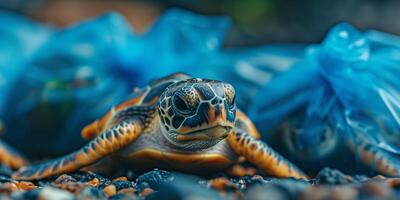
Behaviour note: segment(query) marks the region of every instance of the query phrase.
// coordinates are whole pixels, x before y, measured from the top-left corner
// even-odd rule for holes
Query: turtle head
[[[172,84],[163,93],[159,102],[159,113],[162,125],[162,134],[174,145],[183,149],[201,149],[210,147],[216,144],[227,136],[234,126],[236,112],[235,95],[234,88],[229,84],[214,80],[202,79],[189,79]]]

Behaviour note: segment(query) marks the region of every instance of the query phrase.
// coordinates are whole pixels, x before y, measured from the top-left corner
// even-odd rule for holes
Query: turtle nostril
[[[219,104],[219,105],[223,103],[223,100],[220,98],[216,98],[212,100],[211,103],[212,105],[216,105]]]

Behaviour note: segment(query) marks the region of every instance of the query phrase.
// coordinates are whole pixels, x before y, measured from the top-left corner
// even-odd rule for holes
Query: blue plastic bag
[[[207,71],[211,70],[202,64],[203,62],[210,59],[215,59],[214,55],[221,50],[225,35],[230,27],[230,19],[226,17],[216,17],[199,15],[188,11],[177,9],[170,9],[160,16],[158,20],[151,26],[147,32],[142,35],[134,34],[133,37],[128,38],[129,44],[127,49],[119,49],[118,52],[120,59],[116,60],[116,65],[124,72],[124,76],[129,76],[130,84],[139,85],[143,86],[153,79],[159,77],[165,76],[175,72],[184,72],[196,75],[196,72]]]
[[[10,88],[18,76],[24,69],[27,63],[32,57],[36,51],[48,38],[52,31],[49,27],[37,24],[21,16],[4,11],[0,11],[0,119],[5,117],[3,114],[4,102],[9,93]]]
[[[217,79],[232,83],[238,91],[238,101],[241,107],[246,108],[249,101],[260,87],[268,82],[275,74],[286,70],[290,67],[292,63],[303,57],[304,46],[300,45],[278,45],[262,46],[247,48],[223,48],[226,35],[231,26],[231,22],[228,17],[220,16],[205,16],[179,9],[170,9],[160,16],[158,20],[151,26],[147,32],[142,35],[135,34],[130,43],[129,47],[118,54],[123,57],[117,60],[119,69],[124,72],[124,76],[136,77],[129,82],[133,85],[145,85],[150,80],[168,75],[177,72],[183,72],[198,77]]]
[[[289,71],[277,77],[259,93],[260,104],[254,103],[250,110],[253,118],[260,129],[265,131],[274,129],[278,123],[284,121],[282,126],[275,134],[265,137],[272,140],[277,137],[281,142],[281,147],[291,159],[295,160],[304,168],[317,171],[324,166],[338,167],[346,171],[376,173],[375,163],[379,160],[373,159],[369,163],[361,158],[368,151],[378,152],[384,159],[396,164],[400,163],[395,155],[399,153],[399,117],[400,86],[397,80],[400,74],[399,61],[399,47],[394,40],[389,39],[386,34],[375,32],[360,33],[348,24],[340,24],[332,29],[322,44],[309,47],[304,61],[298,63]],[[264,120],[273,119],[274,115],[278,116],[270,123]],[[275,110],[262,110],[266,108],[275,108]],[[367,145],[370,150],[364,151],[364,149]],[[275,91],[279,88],[280,93]],[[277,94],[276,98],[271,96]],[[296,76],[300,78],[293,79]]]
[[[13,85],[10,93],[7,97],[7,101],[4,112],[4,120],[7,130],[5,140],[31,157],[52,156],[63,154],[78,148],[84,143],[80,136],[80,130],[86,125],[102,115],[113,105],[125,99],[130,94],[131,90],[123,80],[119,78],[118,73],[111,64],[115,58],[115,49],[124,48],[126,36],[131,33],[129,27],[119,15],[111,13],[94,20],[85,22],[61,31],[54,32],[29,61],[23,72]],[[22,141],[31,141],[29,145]]]
[[[3,139],[32,157],[55,156],[67,153],[78,148],[84,143],[79,134],[81,129],[87,124],[98,118],[114,105],[128,98],[134,87],[143,86],[153,79],[177,72],[185,72],[196,77],[220,79],[234,84],[238,89],[239,102],[244,105],[251,99],[252,95],[276,73],[286,70],[293,61],[302,57],[302,47],[294,47],[287,51],[287,46],[277,46],[250,48],[223,49],[223,45],[225,36],[230,27],[230,19],[226,17],[208,17],[177,9],[167,10],[144,35],[137,35],[123,17],[117,13],[109,13],[62,30],[49,30],[40,47],[32,50],[32,56],[23,63],[24,70],[12,71],[18,77],[15,82],[7,81],[10,93],[0,99],[5,99],[6,103],[1,113],[8,131]],[[250,69],[254,70],[250,73],[243,74]],[[29,145],[22,141],[32,141]],[[21,33],[30,35],[30,31]]]

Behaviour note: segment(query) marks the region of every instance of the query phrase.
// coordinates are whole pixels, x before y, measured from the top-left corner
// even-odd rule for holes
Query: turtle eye
[[[227,99],[227,104],[228,102],[229,109],[233,109],[235,106],[235,98],[236,98],[234,95],[232,99]]]
[[[235,99],[236,97],[235,92],[232,86],[228,85],[224,85],[225,95],[226,99],[230,109],[233,109],[235,105]]]
[[[174,105],[177,110],[185,114],[190,112],[191,110],[186,101],[180,96],[175,96],[174,99]]]

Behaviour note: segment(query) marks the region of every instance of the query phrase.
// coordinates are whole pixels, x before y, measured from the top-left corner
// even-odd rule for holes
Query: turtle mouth
[[[181,134],[177,135],[176,140],[180,142],[194,141],[203,140],[211,140],[222,139],[228,136],[232,129],[232,127],[228,126],[223,126],[219,125],[213,127],[202,129],[187,133],[184,135]]]

